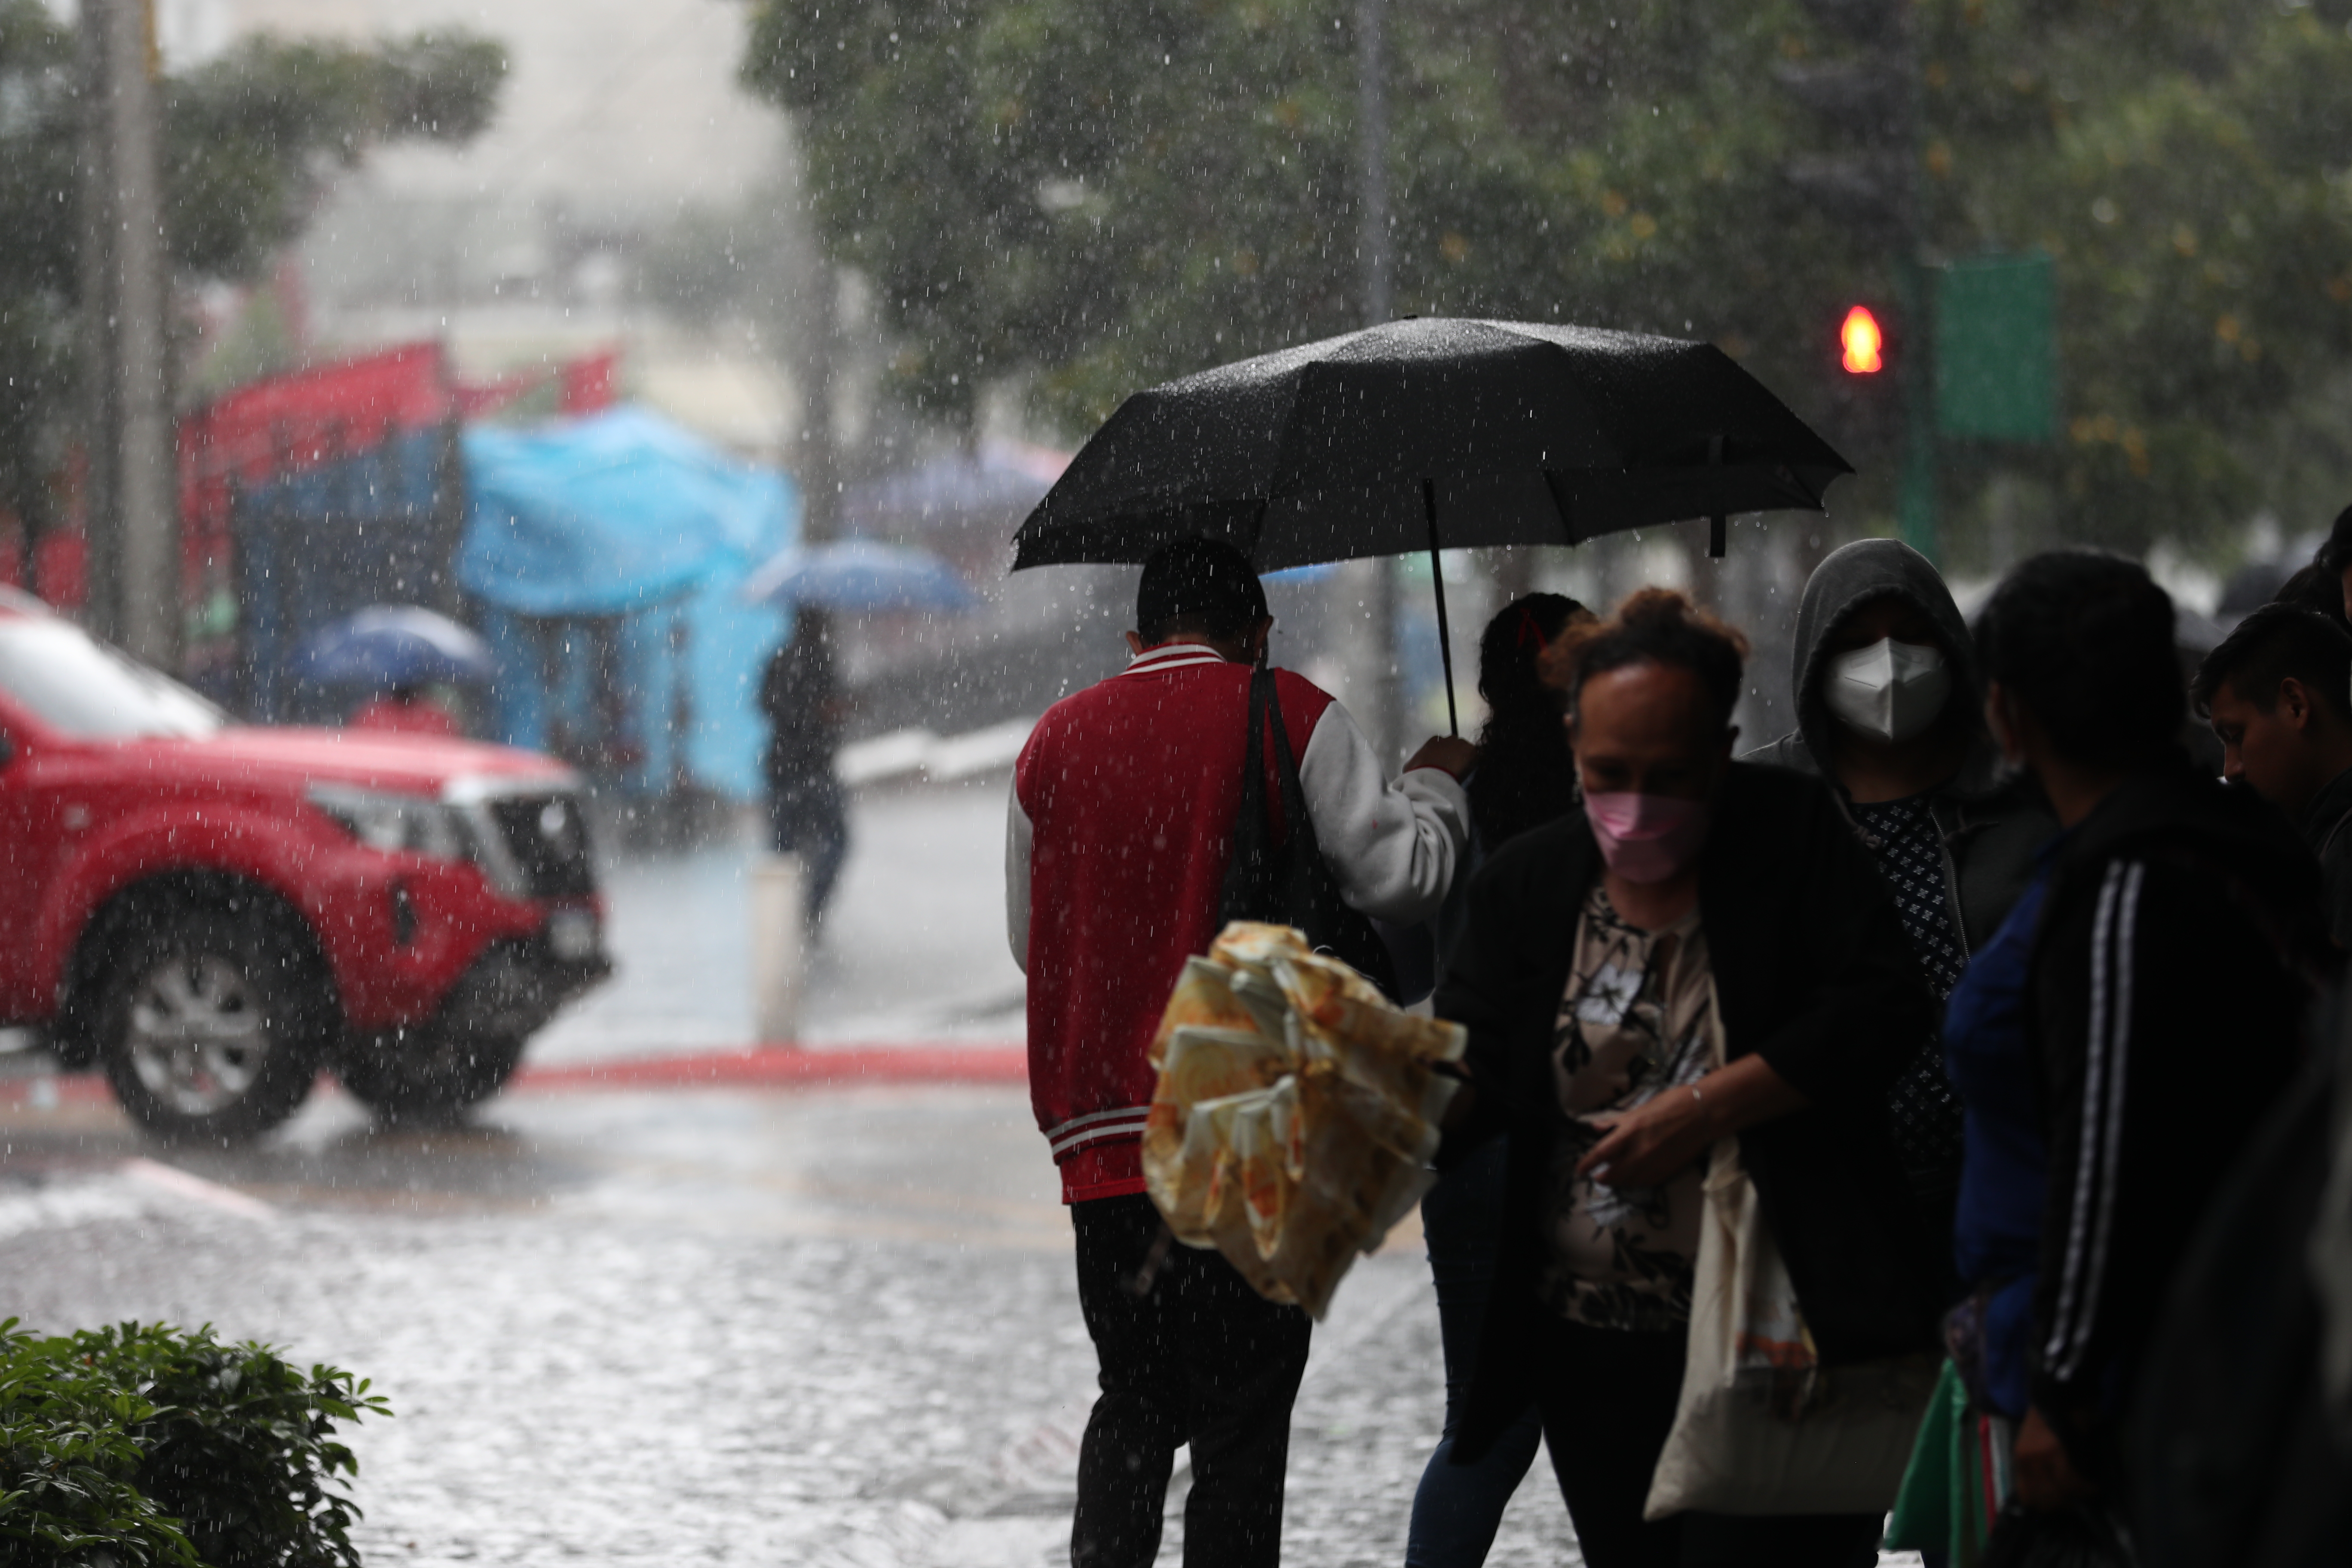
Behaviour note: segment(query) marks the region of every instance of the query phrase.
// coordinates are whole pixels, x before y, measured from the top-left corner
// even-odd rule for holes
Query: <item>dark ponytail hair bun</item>
[[[1575,600],[1557,594],[1533,593],[1509,603],[1489,621],[1480,638],[1478,689],[1490,712],[1479,736],[1480,759],[1467,784],[1474,823],[1483,845],[1490,849],[1571,809],[1576,802],[1574,767],[1564,728],[1565,695],[1540,680],[1538,658],[1591,611]]]

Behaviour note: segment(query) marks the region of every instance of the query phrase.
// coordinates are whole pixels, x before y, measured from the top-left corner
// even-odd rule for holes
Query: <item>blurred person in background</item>
[[[1949,999],[1945,1031],[1948,1067],[1968,1112],[1956,1250],[1970,1299],[1947,1330],[1992,1439],[2014,1430],[2012,1535],[2062,1528],[2054,1520],[2128,1514],[2116,1465],[2137,1363],[2179,1253],[2214,1187],[2293,1070],[2313,974],[2328,952],[2312,858],[2269,806],[2191,769],[2177,742],[2184,707],[2170,599],[2137,563],[2084,551],[2029,559],[2003,581],[1982,616],[1979,642],[1989,724],[2007,760],[2035,776],[2064,831]]]
[[[2330,622],[2352,634],[2352,621],[2347,621],[2339,574],[2315,562],[2288,576],[2270,603],[2299,606],[2326,617]]]
[[[1932,1024],[1933,1004],[1878,870],[1824,785],[1787,770],[1734,763],[1731,715],[1743,688],[1745,640],[1671,590],[1636,593],[1607,622],[1571,630],[1570,733],[1583,808],[1500,847],[1473,883],[1467,927],[1437,998],[1437,1013],[1469,1028],[1468,1081],[1448,1115],[1447,1164],[1496,1132],[1509,1135],[1502,1253],[1453,1460],[1475,1464],[1533,1398],[1584,1561],[1597,1567],[1780,1563],[1858,1568],[1875,1563],[1882,1514],[1757,1517],[1690,1512],[1645,1522],[1643,1512],[1683,1384],[1707,1155],[1735,1133],[1823,1363],[1832,1366],[1919,1352],[1934,1342],[1934,1278],[1886,1124],[1885,1096]],[[1711,1013],[1720,1018],[1723,1061],[1715,1061]]]
[[[1239,819],[1255,669],[1263,663],[1273,624],[1256,573],[1234,546],[1195,536],[1160,547],[1143,565],[1127,670],[1055,704],[1037,723],[1017,761],[1006,833],[1008,938],[1025,974],[1033,1108],[1059,1170],[1076,1235],[1079,1303],[1097,1354],[1100,1392],[1081,1440],[1071,1554],[1078,1568],[1143,1568],[1156,1559],[1174,1451],[1189,1445],[1192,1479],[1185,1508],[1184,1559],[1190,1568],[1243,1568],[1277,1563],[1291,1408],[1307,1360],[1310,1321],[1301,1309],[1265,1301],[1219,1253],[1175,1245],[1146,1189],[1139,1149],[1156,1076],[1147,1051],[1184,962],[1213,941]],[[1444,900],[1466,846],[1468,806],[1460,784],[1476,752],[1460,738],[1427,742],[1393,781],[1346,710],[1302,677],[1275,670],[1276,696],[1316,839],[1346,903],[1360,912],[1407,925],[1430,920]]]
[[[463,726],[448,706],[417,684],[401,684],[371,698],[352,713],[347,727],[357,730],[424,735],[449,739],[463,738]]]
[[[1489,714],[1480,732],[1478,763],[1465,787],[1471,803],[1475,846],[1488,852],[1524,832],[1554,820],[1575,805],[1575,768],[1567,733],[1565,683],[1546,679],[1546,657],[1570,626],[1592,624],[1599,618],[1578,600],[1556,594],[1532,593],[1510,603],[1490,621],[1481,637],[1479,689]]]
[[[1801,598],[1790,666],[1799,728],[1743,759],[1824,777],[1891,892],[1925,982],[1939,1004],[1949,995],[1972,952],[1990,936],[2032,877],[2035,855],[2059,828],[2031,779],[2005,774],[1984,722],[1973,639],[1941,575],[1922,554],[1895,539],[1866,539],[1835,550],[1811,574]],[[1948,1265],[1951,1216],[1958,1195],[1962,1136],[1960,1102],[1945,1076],[1940,1041],[1933,1029],[1925,1034],[1889,1100],[1893,1131],[1923,1217],[1937,1227],[1936,1255]]]
[[[2249,615],[2205,660],[2190,687],[2193,704],[2209,720],[2224,748],[2223,777],[2242,783],[2284,812],[2319,862],[2331,933],[2340,947],[2352,948],[2352,635],[2322,615],[2293,604],[2273,604]]]
[[[771,727],[764,763],[771,850],[779,855],[799,855],[803,862],[803,914],[811,934],[819,931],[850,847],[844,792],[833,766],[850,705],[841,689],[828,616],[821,609],[803,608],[795,612],[793,634],[770,659],[760,691],[760,706]]]
[[[2332,614],[2338,622],[2352,629],[2352,507],[2346,507],[2335,519],[2328,536],[2316,552],[2312,567],[2334,590]],[[2287,598],[2287,590],[2282,590],[2281,598]],[[2290,579],[2290,587],[2295,586],[2296,579]]]
[[[1475,1465],[1454,1465],[1452,1452],[1500,1248],[1507,1139],[1498,1135],[1443,1173],[1422,1202],[1421,1215],[1439,1309],[1446,1395],[1444,1426],[1415,1493],[1406,1552],[1407,1568],[1474,1568],[1485,1560],[1508,1501],[1529,1468],[1541,1441],[1541,1421],[1531,1401],[1486,1456]],[[1467,859],[1439,922],[1441,962],[1450,960],[1465,912],[1469,880],[1490,850],[1576,809],[1577,791],[1565,721],[1566,692],[1544,678],[1545,657],[1570,626],[1598,618],[1576,599],[1538,592],[1507,604],[1481,634],[1478,689],[1489,714],[1479,734],[1478,762],[1465,783],[1473,825]]]

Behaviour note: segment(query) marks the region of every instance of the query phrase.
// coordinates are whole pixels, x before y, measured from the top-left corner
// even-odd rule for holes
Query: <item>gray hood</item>
[[[1921,553],[1896,540],[1874,538],[1848,543],[1831,553],[1808,579],[1799,606],[1791,660],[1791,684],[1800,730],[1754,754],[1756,759],[1821,773],[1821,760],[1830,755],[1831,727],[1835,723],[1819,692],[1826,648],[1843,621],[1864,602],[1889,595],[1904,599],[1925,614],[1937,629],[1956,679],[1951,700],[1979,707],[1982,696],[1972,636],[1940,574]]]

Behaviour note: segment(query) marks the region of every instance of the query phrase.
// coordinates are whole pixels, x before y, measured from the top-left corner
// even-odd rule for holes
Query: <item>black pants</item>
[[[1307,1357],[1310,1321],[1300,1309],[1265,1302],[1220,1255],[1171,1243],[1145,1295],[1130,1288],[1161,1231],[1160,1216],[1148,1196],[1135,1194],[1072,1205],[1080,1304],[1098,1356],[1100,1389],[1082,1441],[1071,1554],[1076,1568],[1148,1568],[1158,1553],[1164,1501],[1177,1447],[1190,1445],[1192,1481],[1185,1510],[1184,1559],[1188,1568],[1243,1568],[1277,1563],[1291,1408]]]
[[[1654,1468],[1671,1428],[1682,1382],[1686,1337],[1683,1331],[1648,1332],[1599,1330],[1556,1320],[1548,1325],[1535,1379],[1547,1447],[1585,1560],[1591,1568],[1873,1568],[1884,1521],[1878,1515],[1743,1516],[1686,1513],[1649,1524],[1641,1519]]]
[[[771,847],[777,854],[799,854],[803,859],[804,919],[812,931],[820,926],[849,850],[849,833],[843,790],[828,773],[820,778],[771,779],[768,805]]]

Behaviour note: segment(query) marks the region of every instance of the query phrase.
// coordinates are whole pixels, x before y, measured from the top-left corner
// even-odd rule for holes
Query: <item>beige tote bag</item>
[[[1895,1500],[1939,1369],[1939,1358],[1927,1354],[1832,1369],[1822,1367],[1734,1138],[1716,1145],[1704,1187],[1705,1202],[1685,1374],[1676,1417],[1654,1473],[1643,1516],[1654,1521],[1685,1510],[1746,1515],[1885,1512]],[[1710,1011],[1717,1061],[1722,1060],[1720,1019]]]

